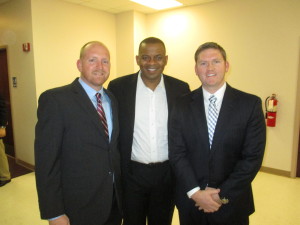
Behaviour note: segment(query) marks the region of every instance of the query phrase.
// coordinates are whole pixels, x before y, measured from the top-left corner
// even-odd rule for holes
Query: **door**
[[[10,94],[9,89],[9,80],[8,71],[7,56],[7,52],[5,48],[1,48],[3,49],[0,49],[0,93],[4,98],[6,102],[8,115],[8,124],[6,130],[7,135],[6,136],[3,140],[5,144],[6,149],[6,153],[11,156],[15,157],[14,145],[12,121],[11,110]]]

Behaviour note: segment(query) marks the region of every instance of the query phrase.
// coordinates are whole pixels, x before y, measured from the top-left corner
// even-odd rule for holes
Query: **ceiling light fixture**
[[[135,2],[142,5],[155,9],[160,10],[175,7],[183,5],[183,4],[175,0],[129,0]]]

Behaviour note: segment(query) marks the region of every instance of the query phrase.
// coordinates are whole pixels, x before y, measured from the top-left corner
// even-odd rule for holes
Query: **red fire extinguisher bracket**
[[[266,113],[266,125],[269,127],[274,127],[276,126],[277,108],[278,101],[276,97],[276,94],[272,94],[271,96],[267,97],[265,101]]]

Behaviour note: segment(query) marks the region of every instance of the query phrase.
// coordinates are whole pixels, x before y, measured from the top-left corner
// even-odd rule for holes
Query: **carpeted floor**
[[[33,172],[33,171],[20,165],[15,162],[15,158],[8,156],[9,167],[10,167],[11,178],[13,178],[27,174],[31,172]]]
[[[268,174],[260,171],[253,182],[253,188],[256,212],[250,216],[250,225],[300,225],[300,206],[299,202],[300,196],[300,178],[296,178],[296,179]],[[48,222],[40,219],[34,173],[30,173],[13,179],[12,182],[0,188],[0,225],[47,225]],[[179,225],[178,213],[175,209],[172,225]]]

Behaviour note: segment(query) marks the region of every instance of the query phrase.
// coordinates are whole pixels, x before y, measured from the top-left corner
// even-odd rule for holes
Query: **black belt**
[[[149,164],[142,163],[135,161],[131,160],[131,163],[138,166],[150,167],[154,167],[164,165],[169,163],[169,160],[167,160],[163,162],[159,162],[147,163]]]

